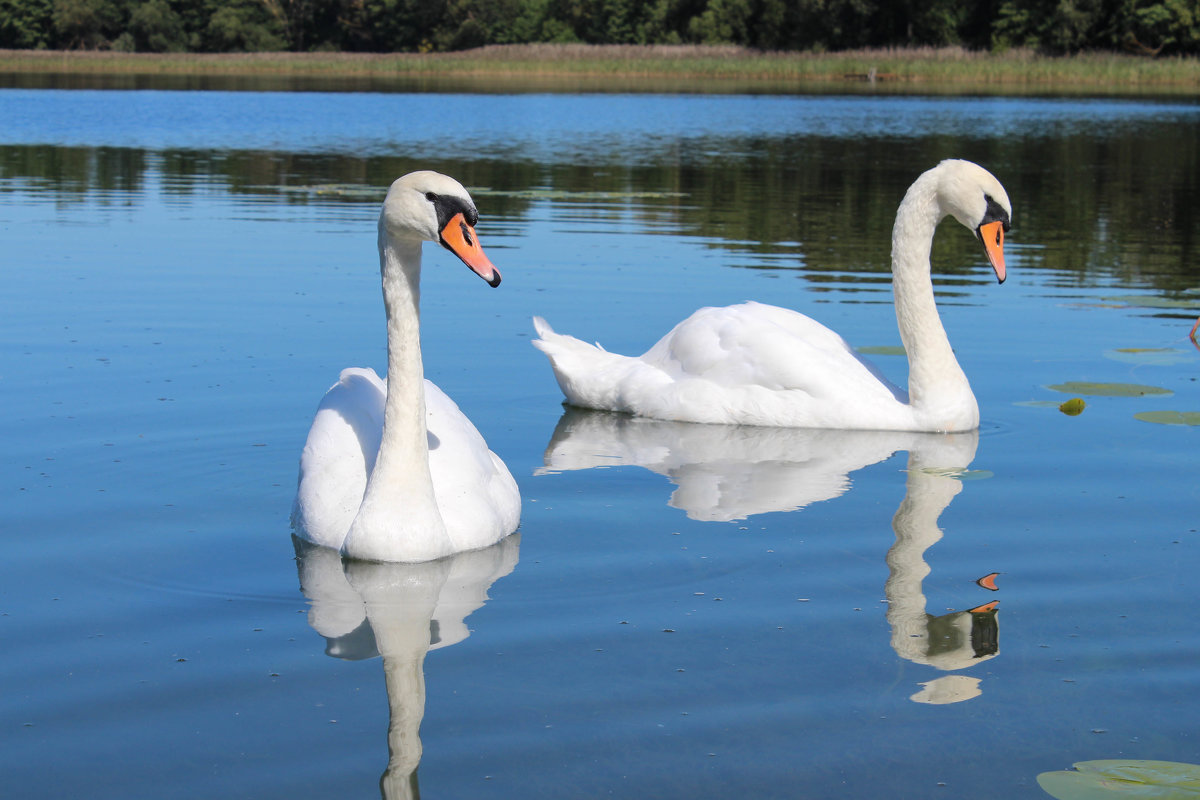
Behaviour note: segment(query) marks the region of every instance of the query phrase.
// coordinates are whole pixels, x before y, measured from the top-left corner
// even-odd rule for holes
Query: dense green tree
[[[110,0],[53,0],[53,24],[59,46],[68,49],[99,49],[105,47],[122,33],[123,17],[120,7]]]
[[[1116,15],[1114,37],[1117,44],[1134,52],[1155,55],[1161,52],[1200,52],[1200,4],[1194,0],[1166,0],[1162,2],[1147,2],[1143,0],[1124,0],[1120,4]]]
[[[171,7],[167,0],[148,0],[135,8],[131,13],[128,30],[138,51],[153,52],[183,52],[189,50],[192,44],[184,28],[183,20]]]
[[[53,37],[53,5],[51,0],[0,0],[0,47],[15,49],[41,49],[51,46]]]
[[[262,5],[251,0],[219,3],[214,0],[211,4],[212,10],[200,35],[201,49],[214,52],[247,52],[283,50],[287,47],[286,30],[266,10]]]
[[[1070,53],[1088,49],[1121,49],[1140,54],[1200,54],[1200,0],[920,0],[0,0],[0,48],[107,48],[163,52],[183,50],[218,51],[289,50],[408,51],[455,50],[491,44],[562,42],[653,44],[735,44],[766,50],[833,50],[869,46],[963,45],[975,48],[1031,47],[1047,53]]]

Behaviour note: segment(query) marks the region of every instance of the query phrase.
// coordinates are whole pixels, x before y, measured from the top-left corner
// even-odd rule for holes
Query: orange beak
[[[1003,222],[995,221],[980,225],[976,232],[984,246],[987,257],[1000,283],[1004,283],[1006,276],[1006,271],[1003,248],[1004,236]]]
[[[449,221],[440,233],[440,243],[456,255],[473,271],[493,287],[499,286],[502,276],[484,253],[476,238],[474,228],[467,223],[462,213],[457,213]]]

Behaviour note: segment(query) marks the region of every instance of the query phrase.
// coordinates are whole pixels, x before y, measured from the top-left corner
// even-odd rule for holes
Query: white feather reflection
[[[609,412],[596,412],[568,407],[559,421],[544,454],[544,466],[537,474],[617,466],[641,466],[670,479],[677,487],[668,504],[685,512],[690,518],[705,521],[730,521],[775,511],[791,511],[844,494],[850,487],[849,473],[878,462],[905,448],[920,434],[905,432],[852,431],[698,424],[663,421]]]
[[[940,515],[963,489],[961,477],[974,459],[978,442],[978,432],[947,435],[923,435],[911,443],[906,474],[906,493],[891,522],[897,539],[885,557],[890,573],[885,585],[887,617],[891,630],[891,646],[900,657],[945,671],[962,670],[994,657],[999,651],[996,602],[990,602],[965,611],[954,611],[938,616],[927,613],[922,583],[931,570],[924,558],[925,551],[944,536],[938,525]],[[955,674],[920,684],[924,688],[910,698],[917,703],[944,704],[970,699],[980,694],[979,679]]]
[[[326,653],[334,657],[354,660],[381,656],[390,709],[388,736],[389,761],[380,783],[383,800],[419,797],[416,772],[423,752],[419,731],[425,708],[424,659],[428,651],[452,645],[469,637],[466,618],[485,603],[492,583],[514,570],[519,554],[519,534],[512,534],[489,548],[461,553],[434,561],[415,563],[385,563],[344,560],[338,552],[294,538],[301,591],[310,602],[308,623],[327,640]]]
[[[567,407],[544,453],[544,466],[536,474],[619,466],[640,466],[666,477],[677,487],[667,502],[698,521],[729,521],[769,512],[794,511],[844,494],[851,488],[851,473],[907,450],[906,495],[891,523],[897,539],[886,557],[890,575],[885,585],[892,647],[901,658],[945,671],[962,670],[999,653],[995,602],[938,616],[928,614],[921,584],[930,571],[923,554],[943,536],[938,518],[963,487],[962,479],[976,455],[978,431],[953,434],[748,427],[671,422]],[[928,682],[912,699],[924,703],[958,702],[980,694],[978,680],[964,676],[948,676]]]

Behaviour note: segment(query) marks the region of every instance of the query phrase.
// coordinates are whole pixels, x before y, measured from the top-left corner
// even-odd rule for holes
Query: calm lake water
[[[463,798],[853,798],[1044,798],[1036,776],[1083,760],[1120,757],[1200,763],[1199,428],[1184,424],[1200,415],[1200,354],[1186,335],[1200,308],[1200,104],[1175,100],[689,95],[267,93],[0,90],[0,378],[4,559],[0,563],[0,766],[6,798],[284,798],[416,796]],[[887,273],[892,215],[909,182],[945,156],[980,161],[1004,182],[1015,207],[1007,284],[997,286],[970,234],[947,222],[933,250],[943,319],[981,405],[982,430],[958,437],[762,430],[654,423],[565,410],[545,358],[530,345],[532,315],[617,352],[641,352],[696,307],[757,299],[802,310],[843,333],[897,381],[905,380]],[[478,234],[506,279],[492,291],[447,254],[427,248],[422,316],[426,372],[463,407],[518,478],[525,502],[520,533],[493,549],[423,566],[343,564],[328,552],[296,553],[287,523],[300,450],[319,398],[345,365],[385,366],[374,226],[385,187],[399,174],[427,166],[456,176],[473,191],[482,216]],[[1075,396],[1087,406],[1073,417],[1058,407]]]

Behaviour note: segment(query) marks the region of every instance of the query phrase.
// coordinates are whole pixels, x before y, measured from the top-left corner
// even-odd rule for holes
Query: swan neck
[[[420,241],[395,240],[380,229],[380,259],[387,324],[388,369],[383,427],[379,450],[359,510],[343,545],[343,552],[350,557],[379,561],[422,561],[449,553],[449,542],[437,502],[429,465],[429,450],[419,326]]]
[[[919,179],[910,189],[899,209],[893,231],[892,250],[893,289],[898,328],[909,362],[909,398],[915,413],[940,415],[953,408],[965,409],[968,417],[974,414],[976,419],[964,421],[968,429],[977,425],[977,408],[966,377],[957,361],[938,313],[931,274],[930,257],[933,237],[938,223],[946,214],[938,201],[935,184],[932,180]],[[946,429],[958,429],[963,422],[948,423]]]
[[[423,366],[420,343],[419,316],[420,242],[397,244],[387,240],[381,252],[381,266],[383,293],[387,324],[387,392],[385,404],[383,434],[378,458],[372,478],[382,470],[387,473],[394,467],[403,465],[406,471],[415,468],[429,481]]]

